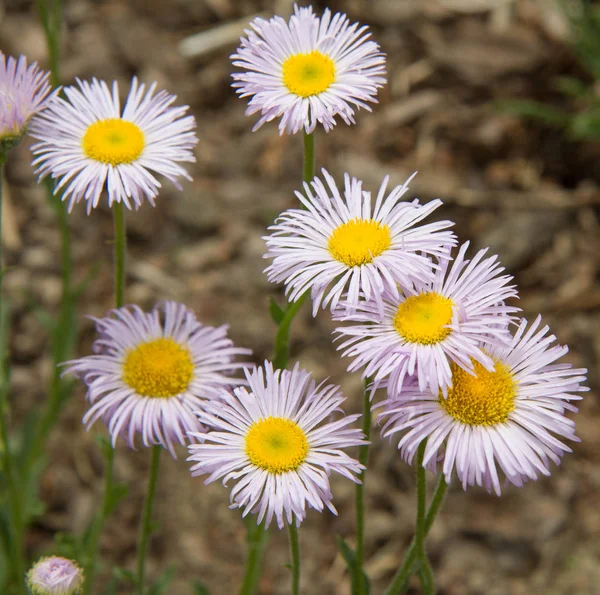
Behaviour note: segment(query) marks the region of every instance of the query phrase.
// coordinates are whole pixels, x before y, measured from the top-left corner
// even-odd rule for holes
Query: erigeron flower
[[[39,142],[33,146],[34,159],[33,163],[40,178],[48,176],[58,180],[55,192],[62,191],[62,200],[69,200],[69,210],[82,199],[86,200],[88,213],[98,205],[103,189],[107,189],[109,206],[123,201],[127,208],[138,208],[146,199],[153,207],[161,184],[154,174],[160,174],[180,188],[178,177],[191,178],[179,163],[195,161],[193,150],[197,142],[194,117],[186,114],[188,106],[172,107],[176,97],[164,91],[155,92],[156,82],[148,88],[134,77],[125,106],[121,113],[117,81],[113,82],[111,91],[105,82],[94,79],[90,82],[77,80],[78,88],[74,86],[63,88],[67,99],[55,98],[44,112],[32,121],[31,133]]]
[[[305,516],[307,506],[322,512],[325,506],[335,513],[328,477],[334,471],[354,481],[363,466],[339,449],[364,444],[362,431],[348,428],[360,415],[343,416],[334,421],[331,416],[345,400],[337,386],[321,384],[316,386],[309,373],[296,365],[293,370],[273,370],[272,363],[266,362],[264,367],[245,371],[249,386],[236,388],[233,395],[224,395],[222,402],[208,401],[198,413],[200,420],[210,431],[194,434],[200,444],[189,445],[192,476],[208,474],[206,484],[222,478],[224,484],[233,479],[236,483],[231,492],[231,508],[243,508],[243,516],[256,512],[258,525],[264,520],[268,527],[274,516],[279,527],[295,522],[298,526]]]
[[[28,588],[32,595],[76,595],[80,593],[84,580],[83,570],[74,562],[68,559],[56,556],[42,558],[28,571],[26,578],[26,583]]]
[[[504,344],[510,337],[507,328],[512,316],[519,308],[504,304],[504,300],[518,296],[515,287],[509,284],[513,277],[501,274],[503,270],[495,255],[484,259],[487,249],[479,250],[472,260],[464,259],[469,242],[462,245],[454,261],[442,260],[433,280],[422,281],[417,280],[413,286],[403,285],[401,295],[395,295],[387,291],[383,293],[383,318],[376,299],[362,304],[356,313],[348,314],[342,302],[334,317],[338,320],[359,322],[359,324],[340,326],[335,331],[342,340],[338,348],[343,351],[343,355],[354,359],[347,370],[354,371],[364,367],[363,375],[373,379],[375,389],[385,378],[390,396],[400,393],[407,377],[416,375],[419,388],[423,392],[428,386],[435,394],[439,388],[445,394],[452,381],[454,365],[470,373],[474,372],[476,362],[490,372],[494,368],[493,359],[481,348],[491,344]]]
[[[156,444],[168,449],[175,458],[174,443],[186,444],[189,431],[199,431],[201,427],[194,412],[212,399],[219,399],[224,391],[245,381],[231,375],[250,364],[235,362],[235,356],[251,354],[250,350],[236,347],[227,336],[227,326],[215,328],[201,324],[186,306],[173,302],[167,302],[146,313],[136,306],[123,307],[112,311],[109,316],[95,320],[99,335],[93,347],[95,353],[66,363],[68,371],[81,377],[88,389],[87,398],[91,405],[83,420],[89,428],[96,420],[102,419],[107,426],[114,447],[118,436],[122,436],[130,447],[134,447],[135,435],[139,433],[145,446]]]
[[[11,56],[6,56],[0,50],[0,153],[14,146],[25,132],[32,116],[44,109],[53,96],[49,82],[49,73],[39,69],[35,62],[28,66],[26,57],[22,55],[17,59]]]
[[[452,383],[445,398],[440,391],[420,391],[417,386],[405,386],[402,391],[383,403],[384,409],[378,419],[383,423],[382,436],[400,436],[398,447],[403,458],[410,464],[420,443],[427,438],[423,464],[433,470],[440,462],[447,483],[455,470],[462,487],[476,484],[501,494],[498,466],[509,483],[519,486],[542,475],[550,475],[550,461],[558,465],[563,454],[572,450],[562,440],[579,441],[575,434],[575,423],[564,414],[578,410],[571,402],[582,398],[574,393],[589,390],[579,384],[585,381],[586,369],[573,369],[569,363],[554,363],[568,352],[568,347],[555,344],[555,337],[548,334],[548,326],[540,328],[541,317],[528,327],[525,320],[521,321],[517,331],[508,346],[490,345],[485,348],[496,365],[493,371],[473,361],[475,376],[469,373],[455,363],[451,363]]]
[[[350,23],[347,16],[339,13],[333,14],[327,8],[320,18],[313,13],[312,7],[303,8],[295,7],[289,23],[277,16],[270,19],[256,18],[251,24],[252,30],[247,30],[236,53],[232,55],[233,65],[244,70],[233,74],[233,86],[241,97],[250,97],[246,114],[250,115],[260,112],[261,117],[253,130],[276,118],[280,118],[279,127],[280,133],[296,133],[302,129],[311,134],[319,122],[327,132],[335,126],[335,116],[339,115],[348,125],[354,123],[355,109],[362,108],[370,110],[369,102],[377,103],[377,92],[385,83],[385,56],[374,41],[369,40],[368,27]]]
[[[267,246],[266,258],[272,258],[273,262],[266,270],[269,281],[277,283],[284,282],[289,299],[294,302],[309,289],[313,300],[313,316],[321,306],[335,309],[346,292],[345,308],[354,310],[361,299],[373,300],[383,309],[380,295],[386,290],[396,297],[400,296],[397,285],[410,286],[415,282],[425,283],[431,281],[436,267],[428,257],[447,258],[447,248],[457,242],[451,231],[442,231],[453,225],[449,220],[422,225],[417,225],[443,203],[438,198],[424,205],[401,200],[412,177],[402,185],[397,186],[386,196],[388,176],[383,181],[373,205],[370,192],[362,190],[362,182],[346,174],[343,196],[339,191],[333,178],[323,168],[322,173],[327,186],[318,177],[304,187],[304,193],[295,192],[304,208],[285,210],[270,229],[271,235],[264,238]]]

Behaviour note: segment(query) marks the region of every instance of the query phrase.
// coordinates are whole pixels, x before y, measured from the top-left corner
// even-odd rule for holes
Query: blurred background
[[[551,477],[519,488],[507,487],[501,498],[453,485],[428,544],[440,591],[443,595],[600,594],[600,412],[597,401],[600,342],[600,224],[600,11],[594,3],[541,0],[338,0],[327,5],[369,26],[388,58],[388,82],[373,113],[359,112],[354,128],[339,124],[330,135],[317,131],[317,166],[326,166],[339,180],[347,170],[374,192],[387,173],[396,184],[419,169],[408,196],[445,201],[437,217],[454,219],[460,240],[472,240],[474,250],[489,245],[519,283],[522,310],[529,318],[541,313],[561,342],[570,345],[569,362],[589,368],[591,392],[585,395],[576,423],[581,441]],[[236,98],[230,86],[230,60],[245,26],[256,15],[290,14],[292,2],[247,0],[64,0],[62,83],[69,84],[75,77],[117,79],[125,91],[133,74],[178,95],[178,102],[190,105],[198,123],[197,163],[190,168],[194,181],[179,192],[166,183],[155,208],[148,205],[128,216],[129,246],[127,301],[148,308],[165,297],[187,303],[205,324],[229,324],[234,342],[253,349],[257,363],[270,355],[275,328],[268,315],[268,296],[281,297],[281,290],[265,281],[262,236],[278,212],[295,205],[294,190],[300,186],[302,138],[278,135],[275,123],[250,133],[255,120],[244,117],[245,102]],[[60,299],[60,240],[52,210],[32,174],[28,140],[10,153],[6,174],[8,192],[2,225],[6,263],[5,290],[12,302],[12,402],[14,423],[44,402],[52,370],[47,337],[40,312],[57,313]],[[184,448],[177,461],[164,457],[156,504],[157,531],[152,541],[148,571],[153,578],[169,567],[175,572],[168,594],[191,594],[190,580],[199,578],[217,595],[235,593],[243,571],[245,530],[237,511],[228,511],[229,490],[190,477]],[[102,427],[86,433],[81,424],[84,390],[79,384],[52,434],[39,490],[43,508],[26,538],[30,557],[56,552],[61,534],[82,533],[101,499],[102,458],[94,439]],[[415,488],[412,470],[401,461],[394,446],[375,437],[367,486],[367,569],[373,581],[373,593],[380,593],[395,571],[414,531]],[[88,279],[76,309],[81,334],[75,354],[89,354],[94,331],[86,315],[102,316],[112,304],[111,213],[103,206],[87,217],[82,204],[71,214],[77,281]],[[349,581],[334,536],[353,536],[353,485],[344,480],[333,482],[334,501],[341,515],[310,513],[300,532],[304,591],[308,594],[348,595]],[[110,585],[112,565],[133,568],[137,527],[145,487],[147,451],[132,452],[119,445],[116,463],[117,479],[129,485],[129,493],[109,521],[102,542],[103,567],[98,587]],[[320,380],[327,376],[344,387],[349,413],[360,410],[361,379],[348,375],[330,340],[333,325],[325,312],[313,320],[307,307],[294,323],[292,354]],[[31,0],[6,0],[0,3],[0,49],[9,55],[23,53],[47,68],[46,42]],[[273,529],[260,592],[278,594],[288,592],[287,536]],[[327,4],[314,2],[319,13]]]

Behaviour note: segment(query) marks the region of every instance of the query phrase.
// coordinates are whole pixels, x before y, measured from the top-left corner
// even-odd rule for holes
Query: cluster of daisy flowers
[[[520,487],[527,480],[550,474],[550,462],[558,464],[563,453],[571,450],[565,441],[576,441],[573,421],[564,414],[578,410],[572,403],[580,398],[586,371],[557,361],[568,352],[537,319],[531,324],[517,317],[519,309],[512,304],[518,293],[496,258],[483,249],[468,258],[469,242],[457,247],[456,237],[449,231],[450,221],[417,225],[442,203],[437,200],[424,204],[400,200],[408,184],[395,187],[386,197],[387,177],[374,200],[359,181],[346,175],[343,191],[339,190],[331,176],[323,169],[324,184],[318,177],[297,194],[303,208],[284,211],[266,237],[269,280],[284,283],[291,301],[310,293],[315,315],[320,306],[331,308],[333,319],[342,323],[335,331],[339,351],[351,360],[348,371],[362,370],[373,392],[380,387],[388,392],[378,418],[384,436],[396,436],[401,456],[410,464],[420,443],[427,440],[424,462],[432,471],[440,464],[448,484],[454,472],[464,487],[476,484],[501,494],[501,470],[506,480]]]
[[[283,284],[290,303],[311,296],[313,316],[326,308],[340,325],[334,332],[341,355],[350,359],[349,372],[361,370],[373,394],[381,388],[387,396],[378,406],[383,437],[396,437],[400,454],[410,465],[420,444],[426,441],[423,464],[434,472],[440,467],[448,484],[455,474],[464,487],[476,484],[500,494],[503,480],[518,486],[548,473],[570,449],[565,442],[578,440],[571,418],[587,371],[559,361],[567,352],[537,317],[533,323],[518,318],[517,290],[495,256],[459,243],[448,220],[426,222],[443,201],[405,200],[411,179],[390,189],[387,176],[373,198],[360,181],[346,173],[342,188],[325,169],[296,194],[301,205],[282,213],[265,236],[268,280]],[[364,467],[343,450],[367,444],[361,430],[352,427],[360,416],[343,414],[340,387],[314,381],[305,369],[278,370],[268,361],[258,368],[244,359],[251,351],[234,345],[224,327],[205,326],[183,303],[160,302],[149,313],[134,305],[118,308],[95,320],[97,334],[92,354],[65,363],[65,370],[84,380],[90,407],[83,419],[88,428],[100,419],[106,426],[114,446],[120,437],[129,447],[158,445],[176,456],[176,445],[187,446],[192,474],[232,484],[230,506],[255,515],[258,524],[300,525],[310,508],[335,512],[329,480],[333,472],[357,483]],[[36,140],[33,163],[40,178],[50,177],[69,209],[84,200],[89,214],[106,192],[109,203],[137,210],[145,201],[154,206],[164,176],[176,185],[189,176],[182,164],[194,161],[195,121],[171,94],[133,80],[123,108],[117,83],[78,81],[59,97],[36,66],[0,55],[0,148],[2,152],[28,129]],[[316,16],[310,8],[295,8],[291,18],[256,19],[233,57],[235,89],[249,99],[247,114],[261,114],[255,128],[278,118],[280,133],[312,133],[318,125],[331,131],[338,116],[349,125],[359,108],[369,109],[385,79],[385,58],[367,30],[340,14]],[[27,577],[35,594],[55,579],[77,592],[82,579],[78,569],[49,558]]]

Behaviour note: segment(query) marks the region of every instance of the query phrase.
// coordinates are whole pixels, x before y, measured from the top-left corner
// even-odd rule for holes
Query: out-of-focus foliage
[[[542,102],[531,100],[512,100],[498,103],[499,109],[525,117],[545,122],[546,124],[563,128],[566,134],[573,140],[592,140],[600,138],[600,6],[587,0],[578,0],[573,2],[563,2],[563,8],[569,19],[572,31],[572,45],[583,66],[594,80],[591,84],[575,77],[559,77],[556,82],[557,89],[567,99],[571,98],[573,106],[570,110],[563,110]]]

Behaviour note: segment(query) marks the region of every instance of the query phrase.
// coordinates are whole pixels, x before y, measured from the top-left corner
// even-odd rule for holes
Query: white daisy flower
[[[527,321],[522,320],[509,346],[489,345],[488,353],[495,363],[495,370],[489,371],[477,362],[473,362],[475,375],[470,374],[457,364],[452,363],[452,385],[446,398],[440,392],[428,390],[422,393],[416,386],[407,388],[383,403],[385,409],[378,418],[384,422],[382,436],[401,435],[398,447],[403,458],[410,464],[420,443],[427,438],[423,464],[434,470],[436,463],[442,461],[442,470],[449,484],[454,469],[463,487],[476,484],[501,495],[498,465],[509,482],[520,487],[528,480],[536,480],[539,475],[550,475],[550,460],[558,465],[563,454],[572,450],[561,440],[580,441],[575,435],[575,422],[565,416],[566,411],[576,412],[577,408],[570,402],[582,398],[572,393],[587,391],[580,383],[585,381],[586,369],[573,369],[571,365],[554,363],[569,351],[567,347],[554,344],[556,338],[548,333],[548,326],[539,329],[541,320],[539,316],[527,330]]]
[[[6,150],[15,145],[26,131],[31,118],[46,107],[47,103],[53,98],[57,91],[51,92],[48,72],[40,70],[35,62],[27,66],[27,57],[20,55],[18,59],[6,55],[0,51],[0,151]]]
[[[504,271],[494,255],[484,259],[487,249],[480,250],[471,261],[464,258],[469,242],[461,246],[455,261],[442,260],[433,280],[415,282],[414,286],[403,285],[401,295],[395,295],[386,290],[381,297],[383,304],[383,318],[379,302],[374,300],[361,304],[358,312],[348,314],[342,303],[334,318],[338,320],[360,322],[360,324],[339,327],[334,331],[345,340],[338,347],[346,357],[354,358],[348,369],[353,371],[364,367],[363,377],[373,378],[375,389],[385,378],[390,396],[401,392],[406,377],[416,375],[421,392],[428,387],[436,393],[439,388],[445,394],[452,381],[452,365],[456,364],[469,373],[474,373],[474,361],[493,371],[493,359],[480,348],[491,344],[505,344],[510,337],[507,327],[518,308],[505,305],[504,300],[518,296],[515,287],[509,284],[513,277],[499,274]]]
[[[85,198],[88,213],[98,205],[102,191],[106,186],[110,207],[115,202],[122,202],[130,209],[140,207],[146,198],[153,206],[161,184],[153,174],[160,174],[181,188],[177,178],[181,176],[191,181],[189,174],[180,166],[179,162],[194,162],[193,149],[197,142],[194,117],[186,114],[188,107],[171,107],[176,98],[162,90],[155,94],[156,82],[148,88],[134,77],[124,109],[121,114],[118,85],[113,81],[112,92],[105,82],[94,79],[90,82],[77,80],[79,88],[73,86],[64,88],[67,100],[56,97],[44,112],[32,120],[31,135],[40,141],[32,149],[36,157],[32,163],[41,179],[49,175],[59,180],[54,193],[64,187],[62,200],[69,200],[69,209]]]
[[[371,109],[367,102],[376,103],[377,90],[385,84],[385,55],[381,52],[377,43],[369,41],[368,27],[350,23],[347,16],[339,13],[332,15],[327,8],[320,19],[313,13],[312,7],[302,8],[296,6],[288,24],[283,18],[276,16],[268,20],[257,18],[251,23],[252,30],[246,30],[247,38],[242,38],[240,47],[231,57],[235,66],[245,70],[233,74],[233,86],[241,97],[251,97],[246,114],[251,115],[260,111],[261,117],[253,130],[276,118],[281,118],[279,125],[280,135],[285,132],[293,134],[304,128],[307,133],[312,133],[319,122],[327,132],[335,126],[335,116],[339,115],[348,125],[354,123],[354,113],[357,108]]]
[[[449,220],[418,226],[416,225],[442,204],[439,198],[421,206],[418,201],[408,202],[401,201],[414,174],[402,185],[397,186],[385,197],[389,177],[384,178],[373,207],[370,192],[362,191],[362,182],[346,174],[344,192],[342,197],[333,179],[324,168],[322,172],[328,187],[318,178],[303,186],[305,194],[295,192],[305,209],[286,210],[269,229],[273,234],[265,237],[267,248],[266,258],[274,258],[273,262],[266,270],[269,281],[277,283],[284,282],[289,300],[295,301],[310,288],[313,301],[313,316],[321,306],[336,309],[343,294],[347,292],[345,308],[354,310],[361,298],[375,300],[383,310],[380,294],[387,289],[394,296],[399,297],[398,285],[409,286],[416,282],[424,283],[432,279],[435,266],[427,256],[447,259],[447,247],[456,243],[454,235],[449,231],[441,231],[453,225]]]
[[[234,388],[234,395],[224,395],[223,402],[207,402],[198,413],[200,421],[212,430],[192,435],[202,444],[189,445],[192,476],[209,474],[206,484],[222,478],[224,485],[232,478],[236,483],[231,492],[231,508],[244,508],[243,515],[258,513],[258,525],[265,519],[267,527],[275,516],[279,528],[295,522],[298,526],[305,517],[307,505],[319,511],[327,507],[335,514],[328,477],[332,470],[358,483],[356,476],[364,467],[339,449],[365,444],[361,430],[348,428],[360,415],[345,416],[332,421],[329,416],[336,411],[344,400],[338,386],[320,384],[316,386],[309,373],[296,365],[293,370],[274,370],[271,362],[265,362],[265,367],[246,372],[249,388]]]
[[[79,375],[87,386],[87,398],[92,405],[82,420],[89,427],[100,418],[107,426],[114,447],[118,436],[122,436],[130,447],[134,448],[135,435],[140,432],[144,446],[161,445],[175,457],[174,443],[186,444],[188,432],[202,429],[194,412],[207,400],[219,399],[224,391],[246,382],[230,375],[250,364],[234,362],[235,356],[251,354],[251,350],[235,347],[226,334],[227,325],[216,328],[202,325],[185,305],[167,301],[147,314],[136,306],[123,307],[112,311],[110,316],[94,320],[99,336],[93,347],[95,355],[86,356],[66,363],[67,371]]]

